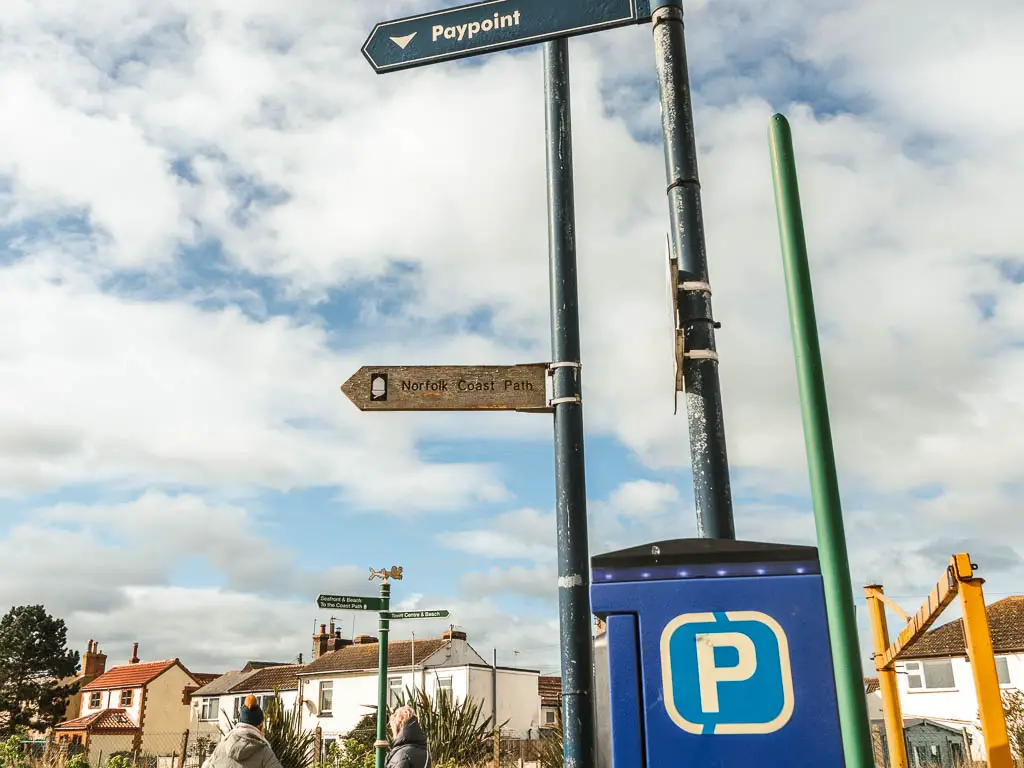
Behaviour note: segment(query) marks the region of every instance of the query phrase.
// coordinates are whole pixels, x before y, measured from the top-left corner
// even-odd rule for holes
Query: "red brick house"
[[[65,720],[54,728],[54,739],[59,744],[79,745],[89,757],[90,763],[98,763],[102,758],[116,752],[156,755],[171,755],[179,743],[178,739],[188,727],[191,696],[210,676],[193,674],[177,659],[142,663],[137,654],[137,642],[128,663],[103,672],[82,687],[77,704],[77,716]],[[89,652],[102,656],[91,643]]]

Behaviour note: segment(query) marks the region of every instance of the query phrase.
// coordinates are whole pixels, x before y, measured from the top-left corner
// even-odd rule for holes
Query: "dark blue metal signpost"
[[[593,661],[591,626],[588,530],[586,499],[581,373],[581,357],[578,300],[568,46],[563,37],[545,44],[545,75],[552,349],[557,541],[564,748],[565,765],[580,768],[594,766],[595,713],[592,695]]]
[[[652,17],[656,64],[658,73],[670,211],[672,255],[679,267],[679,283],[671,288],[678,293],[677,328],[681,329],[685,343],[681,363],[685,385],[693,482],[699,536],[714,539],[734,539],[735,535],[715,336],[702,212],[691,99],[686,59],[681,0],[655,0]]]

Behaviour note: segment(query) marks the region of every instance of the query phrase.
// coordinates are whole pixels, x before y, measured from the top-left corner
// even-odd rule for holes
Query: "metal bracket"
[[[706,350],[692,350],[684,353],[683,357],[696,360],[711,360],[717,362],[719,361],[719,357],[716,351]]]
[[[577,370],[581,370],[582,366],[581,362],[563,361],[565,362],[555,362],[548,364],[547,371],[548,376],[552,376],[555,370],[561,368],[574,368]]]
[[[679,288],[685,291],[699,291],[707,293],[708,295],[712,295],[712,290],[709,283],[697,281],[687,281],[679,283]]]
[[[557,398],[555,398],[549,401],[549,406],[552,406],[560,404],[571,403],[582,405],[582,398],[579,394],[574,396]]]

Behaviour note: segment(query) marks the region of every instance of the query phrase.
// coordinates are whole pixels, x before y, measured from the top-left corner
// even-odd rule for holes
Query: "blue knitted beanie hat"
[[[264,714],[255,696],[249,695],[242,704],[239,709],[239,721],[258,728],[262,723],[264,718]]]

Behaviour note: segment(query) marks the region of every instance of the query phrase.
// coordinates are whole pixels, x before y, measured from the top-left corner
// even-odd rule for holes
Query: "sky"
[[[378,77],[359,51],[373,23],[454,4],[423,1],[4,0],[0,35],[0,607],[40,603],[67,622],[72,647],[97,639],[113,665],[127,660],[135,641],[144,660],[178,657],[196,672],[235,670],[251,658],[287,661],[310,651],[319,593],[373,595],[368,569],[404,566],[392,595],[400,609],[447,609],[483,656],[552,673],[558,666],[552,428],[550,416],[518,413],[360,413],[339,390],[361,365],[510,364],[550,360],[542,54],[538,46]],[[687,38],[734,503],[737,536],[749,540],[813,544],[814,532],[767,145],[768,118],[781,110],[793,127],[859,622],[866,632],[861,585],[878,582],[907,609],[916,609],[955,551],[970,551],[991,599],[1024,591],[1024,393],[1024,226],[1018,189],[1024,174],[1024,101],[1012,96],[1024,66],[1024,6],[1017,0],[884,2],[880,0],[696,0],[686,5]],[[668,212],[650,26],[645,24],[571,40],[570,49],[591,553],[696,534],[685,414],[673,415],[672,338],[665,250]],[[337,614],[346,637],[375,630],[370,615]],[[447,622],[403,623],[391,637],[437,635]]]

